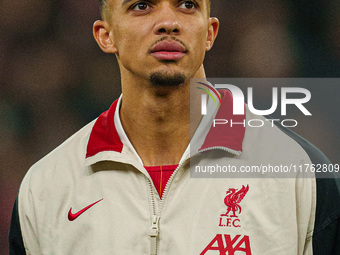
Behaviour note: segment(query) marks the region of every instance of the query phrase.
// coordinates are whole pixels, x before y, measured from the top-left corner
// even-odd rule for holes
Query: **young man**
[[[314,178],[250,178],[198,179],[190,178],[190,166],[228,163],[235,166],[250,165],[263,161],[273,163],[300,164],[316,162],[328,162],[322,154],[304,140],[286,130],[282,131],[278,128],[258,129],[231,128],[223,131],[217,136],[211,133],[211,125],[202,120],[200,110],[195,99],[200,97],[199,90],[193,90],[190,85],[190,78],[205,78],[203,60],[206,52],[212,47],[218,31],[219,24],[217,18],[210,18],[210,4],[208,0],[187,1],[169,0],[144,1],[128,0],[108,0],[102,3],[103,20],[94,23],[94,36],[102,51],[116,55],[121,73],[122,96],[105,112],[32,167],[22,182],[14,209],[10,234],[11,254],[234,254],[313,254],[313,247],[315,254],[337,254],[340,250],[335,237],[340,210],[337,202],[322,201],[316,205],[316,198],[325,193],[339,200],[339,190],[335,181],[323,181],[317,186]],[[222,90],[223,105],[216,112],[216,117],[229,113],[232,103],[231,93]],[[243,119],[251,117],[251,113],[247,112]],[[190,141],[198,141],[191,144],[193,148],[188,150]],[[189,92],[194,94],[190,101]]]

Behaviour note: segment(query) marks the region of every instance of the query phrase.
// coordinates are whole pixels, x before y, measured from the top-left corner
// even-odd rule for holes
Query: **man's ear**
[[[110,28],[107,22],[102,20],[98,20],[94,23],[93,28],[93,34],[96,41],[100,48],[106,53],[118,53],[118,50],[113,40],[112,36],[110,36]]]
[[[211,18],[209,18],[209,22],[208,33],[206,44],[206,51],[209,51],[212,47],[215,40],[217,36],[219,28],[219,20],[217,18],[213,17]]]

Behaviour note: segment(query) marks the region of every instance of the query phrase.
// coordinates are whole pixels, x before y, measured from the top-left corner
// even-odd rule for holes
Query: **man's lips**
[[[176,60],[182,58],[187,52],[187,50],[180,44],[174,41],[163,41],[157,44],[151,49],[150,54],[159,59],[164,60]]]

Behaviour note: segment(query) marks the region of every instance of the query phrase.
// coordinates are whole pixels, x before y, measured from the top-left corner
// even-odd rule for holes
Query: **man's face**
[[[202,64],[206,51],[210,49],[217,33],[218,23],[217,19],[210,19],[208,13],[209,4],[207,0],[186,1],[172,0],[153,0],[149,1],[127,0],[108,0],[106,12],[107,31],[114,47],[110,51],[116,54],[118,61],[123,73],[126,72],[136,77],[149,80],[153,83],[170,81],[168,85],[175,80],[180,81],[180,78],[186,80],[196,75],[197,71]]]

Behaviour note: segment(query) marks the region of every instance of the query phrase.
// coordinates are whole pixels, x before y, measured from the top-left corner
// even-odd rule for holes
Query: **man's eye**
[[[192,9],[196,8],[196,3],[192,1],[183,1],[185,2],[181,3],[180,8],[187,9]]]
[[[138,2],[140,3],[136,3],[132,8],[132,10],[142,11],[144,10],[148,10],[146,9],[150,8],[149,4],[145,2]]]

